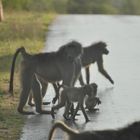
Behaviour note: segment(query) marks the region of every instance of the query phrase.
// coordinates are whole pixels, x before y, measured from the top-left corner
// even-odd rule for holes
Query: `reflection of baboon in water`
[[[85,85],[81,87],[70,87],[64,86],[64,89],[61,94],[60,99],[61,99],[59,104],[53,107],[52,108],[52,112],[56,109],[58,109],[64,106],[65,104],[65,110],[64,115],[63,115],[66,120],[69,119],[69,112],[71,108],[71,107],[73,104],[73,102],[77,102],[77,106],[75,111],[73,112],[72,113],[72,117],[70,117],[74,120],[77,113],[80,107],[82,111],[86,121],[87,122],[89,121],[88,117],[83,106],[85,97],[87,95],[91,98],[95,97],[94,96],[94,90],[96,90],[97,86],[95,83],[93,83],[89,85]]]
[[[57,52],[45,53],[41,53],[33,55],[28,54],[25,50],[24,47],[18,48],[14,56],[11,71],[9,90],[10,93],[13,93],[13,81],[14,73],[15,61],[17,56],[21,51],[22,57],[23,55],[23,60],[21,64],[21,81],[22,89],[20,97],[20,99],[18,107],[18,111],[23,114],[33,114],[33,112],[27,112],[23,110],[29,96],[30,90],[34,91],[33,92],[34,99],[37,113],[46,114],[51,112],[49,111],[42,110],[42,101],[41,90],[38,77],[47,82],[48,83],[49,82],[53,83],[62,80],[64,85],[71,86],[73,86],[77,78],[80,74],[81,68],[81,61],[80,57],[82,52],[82,49],[81,44],[75,41],[73,41],[61,47]]]
[[[104,75],[113,85],[114,83],[114,82],[110,76],[109,75],[104,68],[103,61],[103,57],[104,53],[106,55],[110,52],[108,51],[106,45],[107,47],[106,43],[102,42],[98,42],[96,43],[91,45],[87,47],[84,47],[83,50],[83,54],[81,58],[82,58],[82,66],[85,67],[86,75],[86,81],[88,85],[90,81],[90,75],[89,68],[90,64],[97,62],[98,69],[100,73]]]
[[[67,133],[69,137],[69,140],[140,140],[140,122],[135,122],[130,125],[127,126],[123,128],[110,130],[106,130],[92,131],[88,131],[80,132],[73,129],[69,127],[65,124],[63,122],[59,121],[60,122],[56,122],[51,129],[49,135],[48,140],[52,140],[53,134],[56,128],[60,128],[61,129]]]

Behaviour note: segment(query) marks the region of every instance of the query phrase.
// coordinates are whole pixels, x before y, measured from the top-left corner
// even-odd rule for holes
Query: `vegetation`
[[[10,98],[6,96],[7,91],[8,89],[10,68],[13,55],[16,49],[21,46],[25,46],[28,52],[32,53],[40,51],[44,46],[45,39],[47,30],[48,30],[48,26],[52,20],[55,16],[55,14],[49,14],[52,13],[75,14],[134,14],[140,14],[140,1],[138,0],[96,0],[1,0],[4,8],[4,21],[3,18],[3,14],[1,10],[0,15],[0,20],[3,22],[0,22],[0,140],[9,140],[18,139],[22,127],[24,123],[25,118],[17,113],[16,108],[18,101],[19,93],[19,87],[18,70],[16,70],[15,83],[14,81],[15,90],[15,96]],[[17,63],[17,66],[20,60],[20,56]]]
[[[138,0],[3,0],[3,2],[4,8],[13,10],[14,9],[19,10],[38,11],[43,11],[61,13],[68,13],[73,14],[77,13],[81,14],[85,13],[86,14],[140,14],[140,1]]]
[[[21,46],[25,46],[28,52],[33,53],[42,51],[41,50],[44,46],[46,34],[46,33],[48,29],[48,26],[54,17],[56,15],[52,14],[49,14],[33,12],[24,12],[19,11],[17,12],[11,11],[9,12],[5,12],[5,17],[4,21],[0,23],[0,140],[2,139],[7,140],[14,140],[19,138],[19,135],[21,131],[24,121],[25,118],[16,111],[17,104],[19,99],[18,100],[19,94],[19,86],[18,71],[16,70],[15,80],[14,85],[14,92],[15,96],[13,97],[8,97],[6,93],[7,93],[9,81],[10,68],[12,60],[13,54],[14,54],[16,49]],[[19,62],[20,60],[20,56],[18,60]]]

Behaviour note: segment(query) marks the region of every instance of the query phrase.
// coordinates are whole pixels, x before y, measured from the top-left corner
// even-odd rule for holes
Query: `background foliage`
[[[4,8],[12,10],[18,10],[37,11],[45,11],[49,12],[64,13],[62,14],[68,13],[73,14],[77,13],[81,14],[85,13],[86,14],[140,14],[140,0],[3,0],[3,2]]]

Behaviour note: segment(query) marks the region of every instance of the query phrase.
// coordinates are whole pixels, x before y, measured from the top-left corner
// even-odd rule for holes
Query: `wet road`
[[[81,131],[86,130],[90,130],[112,128],[117,128],[123,126],[136,120],[140,120],[140,61],[140,16],[119,16],[89,15],[63,15],[58,17],[50,27],[50,30],[47,39],[44,51],[53,51],[58,49],[62,45],[74,39],[81,42],[85,46],[90,44],[101,40],[106,42],[111,53],[107,56],[104,56],[104,62],[105,68],[112,77],[115,82],[114,86],[111,85],[97,70],[96,64],[91,67],[91,82],[96,82],[99,86],[98,95],[103,103],[99,106],[99,112],[93,113],[87,113],[91,121],[85,125],[83,115],[77,117],[78,119],[75,124],[71,123],[68,125]],[[51,116],[47,115],[36,115],[32,116],[29,116],[25,125],[23,129],[23,134],[20,140],[28,140],[32,139],[37,140],[47,140],[48,133],[53,123]],[[45,100],[50,101],[54,97],[54,91],[50,84],[50,86],[46,95]],[[65,135],[58,130],[54,139],[64,139]],[[63,112],[63,108],[57,112],[56,120],[63,120],[62,114]],[[51,105],[45,108],[49,110]]]

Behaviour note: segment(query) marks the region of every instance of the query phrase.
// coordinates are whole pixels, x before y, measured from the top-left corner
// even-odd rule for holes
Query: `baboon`
[[[93,83],[89,85],[85,85],[81,87],[70,87],[64,86],[64,89],[61,94],[61,100],[59,104],[55,106],[52,107],[52,114],[56,108],[57,109],[58,109],[64,106],[65,104],[65,110],[64,115],[63,115],[66,120],[70,119],[69,118],[69,112],[71,108],[71,106],[73,102],[77,102],[77,106],[76,109],[72,115],[71,119],[73,119],[74,120],[77,113],[79,109],[79,107],[80,107],[84,115],[86,122],[90,121],[89,120],[87,115],[83,106],[85,97],[87,95],[92,98],[93,98],[94,94],[92,93],[94,93],[94,89],[98,88],[96,87],[98,86],[94,83]]]
[[[88,85],[90,81],[90,73],[89,69],[90,65],[96,62],[97,62],[98,69],[100,73],[104,76],[113,84],[114,84],[114,82],[107,72],[104,68],[103,61],[103,55],[108,55],[109,51],[108,51],[106,46],[108,45],[104,42],[98,42],[96,43],[89,45],[91,46],[85,47],[83,49],[83,53],[81,59],[82,57],[82,65],[85,69],[86,73],[86,81]]]
[[[81,58],[80,58],[83,51],[80,43],[79,43],[75,41],[72,41],[68,43],[60,47],[60,48],[57,52],[41,53],[32,55],[27,53],[24,47],[19,48],[16,52],[13,59],[11,70],[10,80],[9,91],[12,95],[13,93],[13,85],[14,71],[16,58],[19,53],[21,53],[23,58],[23,60],[21,63],[21,83],[22,89],[21,91],[19,104],[17,109],[19,113],[26,114],[35,114],[32,112],[28,112],[23,110],[29,96],[30,90],[32,90],[34,98],[36,108],[36,112],[37,112],[41,114],[46,114],[50,113],[50,111],[46,111],[42,109],[42,99],[41,90],[39,82],[40,77],[45,83],[46,80],[47,84],[49,82],[54,83],[58,81],[62,80],[64,85],[66,85],[72,87],[79,76],[81,71]]]
[[[92,97],[94,98],[87,97],[86,101],[85,102],[86,107],[84,107],[90,111],[94,111],[99,110],[97,107],[95,110],[95,106],[101,104],[101,102],[99,98],[97,97]]]
[[[95,109],[95,106],[101,104],[101,102],[99,98],[95,96],[97,96],[97,87],[99,86],[95,86],[94,91],[94,95],[91,97],[88,96],[85,100],[86,109],[88,109],[90,111],[95,111],[100,109]]]
[[[87,131],[81,132],[75,130],[69,127],[61,121],[59,121],[55,123],[51,129],[48,137],[48,140],[52,140],[53,135],[56,128],[60,128],[61,129],[67,133],[69,137],[69,140],[140,140],[140,122],[135,122],[130,125],[127,126],[123,128],[118,129],[106,130],[91,131]]]

